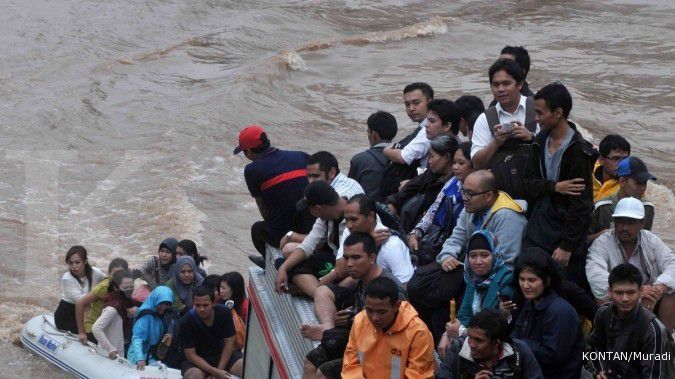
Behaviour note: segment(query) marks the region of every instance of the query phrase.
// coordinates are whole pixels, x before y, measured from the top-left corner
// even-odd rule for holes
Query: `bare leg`
[[[299,288],[301,292],[314,299],[315,292],[319,285],[318,279],[312,275],[306,274],[299,274],[294,276],[291,280],[293,284]]]
[[[183,378],[188,379],[205,379],[206,377],[205,373],[203,371],[196,367],[192,367],[186,371],[184,376],[183,377]]]
[[[288,242],[282,249],[282,254],[284,258],[288,258],[293,251],[299,246],[299,243],[292,242]]]
[[[301,327],[301,333],[307,338],[314,341],[320,341],[325,330],[333,328],[335,325],[335,314],[337,310],[335,303],[335,294],[326,286],[320,286],[315,292],[314,300],[315,304],[315,311],[319,324],[305,325],[304,323]]]
[[[659,309],[658,317],[662,322],[665,326],[669,333],[672,333],[675,328],[675,293],[671,294],[667,294],[662,298],[661,303]]]
[[[238,359],[230,368],[229,372],[234,375],[241,377],[243,372],[243,359]]]
[[[320,369],[318,371],[317,369],[316,375],[316,379],[326,379],[326,378],[323,373],[322,373]]]
[[[309,360],[305,358],[303,366],[303,379],[312,379],[316,378],[317,373],[317,369]]]

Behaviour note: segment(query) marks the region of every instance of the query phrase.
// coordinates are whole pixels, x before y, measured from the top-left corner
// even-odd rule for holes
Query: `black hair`
[[[564,118],[568,118],[572,108],[572,103],[573,105],[571,94],[563,84],[559,82],[555,82],[547,85],[542,88],[532,97],[536,100],[541,99],[545,101],[546,105],[550,112],[554,112],[558,108],[562,109]]]
[[[108,274],[114,269],[119,267],[123,269],[124,270],[128,270],[129,268],[128,262],[124,259],[118,257],[111,260],[108,267]]]
[[[429,84],[422,82],[415,82],[410,84],[409,84],[404,88],[403,93],[404,95],[408,93],[416,90],[420,90],[427,99],[430,100],[434,98],[434,92],[432,88]]]
[[[320,171],[325,172],[327,175],[331,168],[335,168],[336,172],[336,175],[340,173],[338,162],[335,156],[329,152],[325,151],[319,151],[309,156],[307,162],[308,166],[318,163]]]
[[[271,143],[267,136],[268,135],[264,132],[260,134],[261,145],[257,147],[249,149],[252,153],[259,154],[268,149],[271,145]]]
[[[363,249],[368,255],[377,254],[377,247],[374,238],[370,234],[362,232],[355,232],[357,233],[352,233],[347,237],[343,243],[344,247],[351,246],[355,245],[360,243],[363,244]]]
[[[610,152],[613,150],[620,150],[628,152],[630,154],[631,149],[631,145],[626,139],[619,135],[611,134],[604,137],[601,141],[599,145],[599,152],[601,156],[605,157],[609,156]]]
[[[490,308],[485,308],[470,318],[467,328],[475,328],[484,330],[488,338],[493,341],[510,341],[508,322],[502,313],[498,310]]]
[[[66,255],[65,262],[68,264],[69,259],[74,255],[78,255],[85,263],[85,275],[88,280],[88,291],[92,290],[91,289],[92,283],[92,268],[88,261],[88,256],[86,248],[80,245],[73,245],[68,251]],[[82,280],[78,277],[72,274],[71,271],[71,275],[77,280],[80,285],[82,284]]]
[[[494,62],[490,67],[488,72],[490,84],[492,83],[493,76],[498,72],[503,70],[504,71],[515,80],[517,84],[522,82],[525,76],[523,70],[520,65],[514,61],[509,59],[505,59],[501,58]]]
[[[530,57],[528,51],[522,46],[507,46],[502,49],[500,54],[506,54],[513,55],[517,64],[521,67],[524,72],[524,79],[525,79],[530,69]]]
[[[107,293],[113,293],[118,289],[124,278],[128,278],[135,279],[133,273],[127,269],[123,269],[115,272],[109,282],[107,289]]]
[[[208,286],[213,289],[219,290],[220,280],[220,275],[210,274],[205,277],[202,284]]]
[[[463,95],[456,100],[455,104],[459,110],[462,118],[466,121],[468,125],[468,129],[472,131],[475,123],[478,117],[485,111],[485,107],[483,101],[479,97],[471,95]]]
[[[609,275],[608,280],[610,289],[614,284],[621,283],[626,283],[635,284],[639,287],[641,287],[643,282],[643,277],[638,268],[633,265],[628,263],[624,263],[617,266],[612,269]]]
[[[549,253],[542,249],[537,247],[531,247],[524,250],[516,260],[513,277],[516,283],[519,279],[520,272],[526,271],[531,272],[542,279],[546,287],[543,293],[544,296],[552,290],[560,293],[562,277],[559,266]],[[520,285],[518,289],[520,292]]]
[[[213,292],[212,288],[206,285],[200,285],[195,289],[193,294],[193,298],[205,296],[208,296],[212,302],[216,301],[215,300],[215,296]]]
[[[393,140],[396,135],[398,130],[396,118],[390,113],[384,111],[378,110],[378,111],[370,115],[367,120],[367,125],[370,130],[377,132],[379,136],[382,140],[389,141]]]
[[[430,144],[433,151],[441,155],[447,156],[451,162],[456,151],[458,147],[457,140],[453,137],[442,135],[433,139]]]
[[[450,124],[450,129],[452,133],[456,135],[459,131],[461,114],[458,107],[451,101],[446,99],[434,99],[429,102],[428,106],[428,110],[434,112],[441,120],[443,125]]]
[[[362,193],[361,194],[357,194],[353,196],[348,200],[348,204],[358,202],[359,206],[359,213],[367,217],[371,212],[376,213],[376,200],[372,197]]]
[[[470,153],[472,145],[473,144],[469,141],[465,141],[460,144],[459,145],[457,150],[461,150],[462,151],[462,155],[469,161],[473,168],[473,162],[472,164]]]
[[[365,298],[370,297],[380,299],[388,299],[392,305],[396,303],[399,299],[399,292],[398,285],[390,278],[381,276],[372,280],[365,288]]]
[[[232,290],[232,295],[231,299],[234,303],[234,309],[241,317],[242,313],[242,307],[246,296],[245,289],[245,285],[243,276],[239,272],[234,271],[223,274],[220,278],[221,282],[225,281]]]
[[[196,243],[191,240],[185,239],[177,243],[177,246],[179,246],[185,251],[188,256],[192,257],[198,267],[203,264],[203,261],[208,260],[208,256],[203,256],[199,254]]]

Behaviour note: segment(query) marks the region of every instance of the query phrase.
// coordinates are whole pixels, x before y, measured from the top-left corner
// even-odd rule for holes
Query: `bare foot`
[[[300,328],[300,332],[304,337],[313,341],[321,341],[323,336],[323,332],[328,329],[330,329],[330,326],[322,324],[312,324],[310,325],[306,324],[302,324]]]

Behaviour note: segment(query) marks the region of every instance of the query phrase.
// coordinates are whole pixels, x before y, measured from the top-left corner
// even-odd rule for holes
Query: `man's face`
[[[613,177],[616,177],[618,168],[618,165],[621,160],[629,156],[629,152],[622,150],[614,149],[606,156],[600,156],[599,161],[603,168],[604,172]]]
[[[558,123],[559,118],[556,118],[557,115],[550,111],[546,104],[545,99],[536,99],[535,102],[535,109],[536,119],[542,129],[547,131],[553,129]]]
[[[417,123],[422,122],[426,118],[428,111],[428,100],[420,89],[408,92],[404,94],[404,100],[407,114],[412,121]]]
[[[213,313],[213,303],[208,295],[203,296],[195,296],[193,301],[193,305],[196,312],[201,319],[208,319]]]
[[[375,217],[373,213],[367,216],[360,213],[360,208],[358,202],[354,201],[346,205],[344,211],[344,215],[346,222],[346,226],[348,230],[352,233],[359,232],[370,233],[374,230],[375,226]]]
[[[520,92],[524,83],[517,83],[515,79],[504,70],[500,70],[493,75],[491,83],[491,88],[494,96],[503,108],[509,108],[517,106],[520,96]]]
[[[393,305],[390,298],[381,299],[373,297],[367,296],[365,303],[365,310],[368,318],[375,327],[380,330],[385,330],[391,327],[396,319],[401,301],[397,299]]]
[[[426,130],[425,128],[427,139],[432,140],[444,133],[449,132],[450,128],[449,124],[443,126],[443,120],[433,111],[429,111],[427,114],[428,121],[426,125]]]
[[[500,340],[493,341],[486,334],[485,330],[474,327],[468,329],[468,344],[471,349],[471,356],[476,361],[482,361],[496,357],[499,351]]]
[[[375,263],[376,254],[369,255],[364,251],[362,242],[349,246],[345,246],[343,256],[347,269],[347,274],[355,279],[361,279],[367,274]]]
[[[638,306],[641,298],[641,288],[637,283],[619,282],[610,287],[609,291],[610,299],[620,312],[625,313],[630,312]]]
[[[480,178],[474,175],[469,175],[463,185],[463,202],[467,213],[482,213],[490,207],[494,200],[494,196],[492,192],[487,192],[481,187]]]
[[[647,187],[647,181],[643,182],[639,182],[631,177],[621,177],[617,180],[619,180],[620,186],[623,192],[626,197],[633,197],[639,199],[643,198],[645,194]]]
[[[319,163],[314,163],[316,164],[308,165],[307,168],[308,174],[307,172],[308,181],[310,184],[318,181],[324,181],[329,182],[326,172],[320,170],[320,166]]]
[[[636,241],[641,230],[644,224],[644,220],[642,220],[624,217],[618,217],[614,219],[615,233],[620,242],[625,243],[632,243]]]

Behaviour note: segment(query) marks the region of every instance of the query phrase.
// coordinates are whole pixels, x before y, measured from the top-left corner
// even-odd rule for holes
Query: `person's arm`
[[[354,325],[350,332],[348,342],[343,357],[342,373],[341,374],[342,379],[361,379],[365,377],[358,354],[357,343],[358,338],[357,335],[357,328],[355,328],[357,321],[355,318]],[[359,314],[355,317],[359,318]]]
[[[97,298],[93,292],[89,292],[83,296],[76,302],[75,307],[75,314],[76,322],[78,330],[79,338],[80,342],[86,345],[87,341],[87,337],[84,325],[85,308],[94,302]]]
[[[609,263],[609,253],[604,245],[606,241],[605,237],[600,239],[596,239],[589,249],[586,261],[585,271],[592,292],[595,298],[599,300],[604,300],[608,298],[608,281],[609,273],[608,269]]]
[[[461,345],[462,339],[458,339],[453,341],[448,349],[445,354],[437,371],[436,375],[436,379],[453,379],[458,378],[459,372],[458,368],[459,352],[461,349]]]
[[[566,311],[560,307],[549,307],[547,311],[542,315],[543,319],[543,323],[541,339],[537,340],[525,337],[522,339],[528,346],[540,364],[554,366],[563,364],[567,359],[571,359],[570,354],[576,344],[577,336],[576,331],[580,330],[579,323],[576,315]]]
[[[237,336],[232,336],[224,339],[224,346],[218,364],[217,369],[221,370],[225,370],[225,368],[231,357],[234,350],[235,341]]]
[[[584,188],[579,196],[568,196],[568,207],[566,216],[562,226],[562,238],[558,247],[573,254],[584,254],[583,249],[577,248],[585,237],[587,221],[593,211],[592,167],[591,163],[584,160],[584,164],[579,165],[575,168],[579,174],[574,177],[583,179]]]
[[[407,164],[407,163],[403,158],[401,149],[396,149],[390,146],[383,148],[383,153],[386,158],[395,163],[403,164]]]
[[[408,362],[406,363],[403,377],[408,378],[434,378],[434,373],[436,365],[433,353],[434,351],[434,341],[430,331],[425,327],[414,334],[410,346],[408,357]]]
[[[541,155],[546,146],[542,146],[532,145],[528,159],[524,179],[525,186],[528,193],[532,198],[538,198],[547,195],[551,195],[555,193],[555,182],[546,179],[541,171]]]
[[[656,354],[661,355],[667,352],[668,333],[662,323],[652,321],[648,327],[639,347],[629,347],[628,350],[632,350],[639,351],[646,355],[651,354]],[[640,378],[657,379],[663,378],[665,374],[664,371],[666,360],[639,360]]]
[[[472,308],[472,300],[475,295],[475,290],[472,285],[467,283],[465,292],[462,298],[462,301],[459,308],[457,312],[456,318],[463,326],[467,326],[469,321],[473,315]],[[471,296],[468,295],[471,294]]]
[[[442,201],[445,196],[444,192],[447,188],[450,181],[444,185],[444,186],[438,194],[433,204],[429,207],[413,230],[418,237],[423,237],[426,233],[431,225],[432,225],[438,209]]]
[[[186,359],[193,365],[209,375],[217,378],[223,376],[222,372],[225,369],[220,369],[216,367],[211,366],[208,362],[198,355],[195,348],[185,348],[184,351]]]
[[[462,250],[463,247],[468,240],[466,228],[466,223],[470,222],[469,219],[469,214],[464,210],[462,210],[459,217],[456,225],[451,235],[444,243],[441,250],[436,259],[437,263],[442,264],[444,260],[450,257],[457,259]]]
[[[667,287],[668,293],[672,292],[675,288],[675,255],[671,249],[659,238],[652,234],[650,240],[650,244],[652,247],[656,256],[657,269],[658,269],[660,273],[653,284],[655,285],[661,284]]]
[[[98,342],[100,346],[104,349],[110,354],[114,353],[119,353],[116,346],[110,341],[105,333],[105,329],[112,323],[115,321],[115,317],[119,317],[116,310],[112,307],[107,307],[103,309],[100,317],[96,321],[92,327],[92,333]],[[112,355],[111,358],[115,358]]]
[[[145,364],[146,355],[146,351],[143,351],[143,343],[146,337],[147,332],[148,328],[147,320],[153,316],[145,316],[135,321],[132,332],[132,336],[130,344],[128,350],[127,355],[127,359],[133,364],[137,364],[142,360]]]
[[[605,334],[606,323],[601,322],[605,315],[609,310],[608,308],[604,307],[599,309],[593,322],[593,326],[587,340],[591,352],[603,352],[607,351],[606,344],[607,340]],[[599,373],[607,370],[607,365],[600,359],[600,355],[591,355],[591,363],[596,373]]]
[[[494,234],[498,242],[504,256],[504,260],[507,265],[512,268],[516,258],[520,255],[523,235],[527,221],[525,217],[510,210],[505,209],[497,211],[492,217],[494,224]]]

